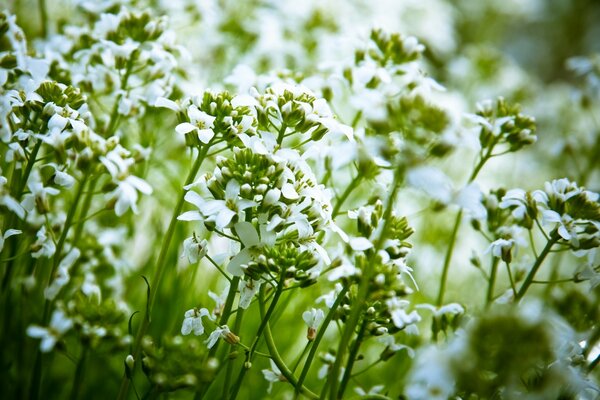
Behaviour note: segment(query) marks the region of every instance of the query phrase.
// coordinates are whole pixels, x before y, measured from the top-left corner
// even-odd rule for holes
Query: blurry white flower
[[[308,325],[307,338],[309,340],[315,340],[317,330],[321,323],[325,317],[324,312],[320,309],[311,308],[311,310],[305,311],[302,315],[303,320]]]
[[[185,317],[182,325],[181,330],[182,335],[187,335],[193,332],[197,336],[204,334],[204,327],[202,323],[202,317],[205,316],[210,317],[208,310],[205,308],[198,309],[194,308],[189,310],[185,312]]]
[[[192,237],[190,237],[184,240],[183,245],[183,257],[187,258],[190,264],[195,264],[207,254],[208,240],[204,239],[199,242],[195,235]]]
[[[2,234],[2,232],[0,229],[0,252],[2,251],[4,246],[5,240],[9,237],[20,234],[23,232],[20,230],[12,229],[8,229],[7,231]]]
[[[31,255],[34,258],[46,257],[49,258],[53,256],[55,252],[56,248],[55,244],[51,237],[47,234],[45,225],[38,230],[36,235],[37,239],[31,247],[33,251]]]
[[[270,394],[272,390],[273,383],[282,382],[287,381],[275,363],[272,359],[270,359],[271,369],[263,369],[262,372],[265,379],[269,383],[268,392]]]
[[[515,207],[512,212],[513,217],[518,220],[522,220],[525,216],[527,212],[527,207],[526,192],[522,189],[516,188],[507,191],[505,195],[503,196],[499,205],[500,208],[504,209],[512,207]]]
[[[240,296],[238,305],[243,309],[247,309],[251,302],[254,297],[259,290],[263,282],[262,280],[257,280],[249,279],[247,280],[240,280],[239,285]]]
[[[392,318],[393,323],[397,328],[402,329],[409,325],[419,322],[422,319],[416,311],[412,311],[410,314],[406,313],[406,308],[410,305],[410,301],[399,299],[395,297],[387,300],[386,303],[389,312]]]
[[[45,328],[36,325],[32,325],[27,328],[27,334],[29,337],[42,339],[40,346],[40,350],[45,353],[51,351],[55,345],[62,337],[73,326],[73,322],[62,310],[58,309],[53,312],[49,327]]]
[[[215,345],[219,338],[223,338],[227,342],[230,344],[235,344],[239,343],[239,338],[235,334],[231,332],[227,325],[222,326],[217,328],[210,334],[208,339],[205,342],[209,349]]]
[[[70,276],[69,271],[73,265],[77,260],[81,254],[80,250],[74,247],[60,262],[57,269],[56,274],[52,282],[44,291],[44,295],[46,299],[50,300],[54,300],[62,288],[67,285],[70,280]]]
[[[186,221],[203,220],[215,222],[217,229],[222,229],[228,226],[235,215],[244,210],[257,204],[256,203],[245,199],[239,198],[240,189],[240,185],[236,180],[232,179],[228,181],[225,191],[225,200],[205,199],[195,191],[188,191],[185,196],[185,200],[197,207],[200,211],[188,211],[179,216],[178,219]]]

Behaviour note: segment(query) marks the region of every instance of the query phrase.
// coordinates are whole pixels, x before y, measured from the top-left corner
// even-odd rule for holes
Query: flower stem
[[[338,388],[341,366],[353,335],[358,324],[363,310],[367,302],[371,280],[374,273],[371,263],[358,259],[363,265],[360,266],[363,272],[361,279],[358,285],[358,292],[353,305],[352,311],[345,324],[338,348],[335,361],[330,371],[328,379],[330,396],[331,400],[340,398]],[[404,169],[402,165],[395,170],[394,179],[387,197],[385,209],[382,218],[383,224],[377,238],[374,242],[374,253],[378,252],[385,241],[387,232],[392,219],[391,216],[396,195],[403,176]]]
[[[350,285],[345,284],[335,300],[331,308],[322,323],[317,332],[317,336],[316,336],[306,360],[298,380],[298,385],[301,387],[311,366],[314,358],[318,349],[320,343],[327,329],[335,314],[337,309],[345,297]]]
[[[66,218],[61,235],[57,244],[56,247],[53,264],[48,280],[48,285],[50,285],[61,259],[61,253],[79,202],[90,173],[86,172],[79,183],[78,188]],[[42,373],[41,369],[42,359],[42,353],[38,346],[32,371],[30,399],[34,400],[38,399],[40,394],[41,378]],[[42,324],[45,325],[49,319],[52,301],[46,298],[44,306],[42,320]]]
[[[436,303],[439,306],[443,305],[447,279],[450,264],[455,244],[458,231],[460,226],[462,215],[462,209],[457,213],[454,225],[453,230],[450,237],[450,241],[444,260],[440,284],[440,286]]]
[[[360,327],[356,338],[353,343],[349,353],[348,360],[344,373],[340,386],[339,393],[339,398],[343,398],[343,396],[349,381],[352,375],[352,370],[361,345],[363,341],[366,328],[368,320],[364,317]]]
[[[223,398],[227,398],[227,393],[229,389],[233,372],[234,365],[233,361],[227,364],[225,379],[223,387]],[[244,313],[244,309],[238,308],[236,315],[235,323],[234,325],[233,332],[240,332],[242,325],[242,321]],[[230,347],[234,347],[231,344]]]
[[[498,257],[492,256],[492,262],[486,297],[486,307],[488,307],[494,298],[494,287],[497,275],[498,264],[500,259]]]
[[[339,211],[342,205],[352,192],[353,190],[357,188],[363,176],[358,173],[352,180],[341,195],[336,203],[332,212],[332,218],[335,218],[339,213]]]
[[[163,239],[159,255],[155,265],[155,270],[152,281],[152,289],[148,298],[147,311],[148,315],[143,319],[137,333],[133,347],[132,354],[133,358],[137,361],[140,351],[142,338],[146,333],[150,323],[150,316],[156,298],[156,294],[159,290],[166,263],[165,263],[169,248],[173,238],[178,216],[180,215],[183,207],[186,190],[182,189],[175,207],[168,227]],[[201,166],[210,147],[210,142],[200,150],[196,159],[189,172],[183,186],[189,185],[195,178]],[[124,372],[118,396],[118,400],[126,399],[129,389],[130,380]]]
[[[275,345],[269,323],[267,321],[264,332],[265,341],[266,343],[273,361],[287,381],[295,387],[297,393],[300,393],[311,399],[318,399],[319,396],[302,385],[294,376],[281,357]],[[264,294],[259,294],[259,305],[261,316],[264,321],[266,316],[265,309]]]
[[[38,6],[40,14],[40,25],[42,37],[45,38],[47,35],[47,30],[48,32],[47,25],[48,19],[47,14],[46,1],[44,0],[38,0]]]
[[[533,266],[526,277],[521,287],[515,296],[515,300],[518,301],[524,296],[531,284],[532,284],[536,274],[543,262],[546,257],[549,253],[552,247],[560,238],[555,230],[551,233],[550,238],[536,260]]]
[[[263,333],[283,291],[285,276],[285,272],[283,269],[280,274],[280,278],[276,288],[275,289],[275,293],[267,311],[262,318],[262,320],[251,346],[246,355],[246,363],[251,363],[259,340]],[[246,372],[248,369],[244,364],[231,391],[230,399],[235,400],[237,396]],[[260,295],[264,297],[264,286],[261,286]]]
[[[79,393],[81,386],[83,382],[83,373],[87,356],[88,348],[84,346],[82,350],[82,353],[78,360],[76,368],[71,392],[70,397],[71,400],[75,400],[79,397]]]

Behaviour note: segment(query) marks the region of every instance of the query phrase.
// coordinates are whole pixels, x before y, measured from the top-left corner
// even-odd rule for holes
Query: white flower
[[[206,316],[210,317],[207,309],[203,308],[199,310],[195,308],[189,310],[185,312],[185,317],[182,325],[181,330],[182,335],[187,335],[193,332],[197,336],[204,334],[204,327],[202,323],[202,317]]]
[[[52,282],[44,291],[44,295],[46,299],[50,300],[54,300],[62,288],[67,285],[70,280],[69,270],[81,255],[80,249],[73,248],[60,262],[56,272],[56,276]]]
[[[406,394],[410,400],[447,400],[454,392],[454,385],[455,379],[452,374],[448,364],[447,356],[440,350],[435,347],[431,346],[420,352],[419,356],[415,365],[414,365],[407,381]]]
[[[373,243],[366,238],[362,237],[355,237],[349,239],[349,244],[352,249],[356,251],[364,251],[373,248]]]
[[[282,382],[287,381],[273,360],[270,359],[271,369],[263,369],[262,372],[265,379],[269,383],[268,392],[270,394],[272,390],[273,383]]]
[[[26,211],[31,212],[36,206],[40,212],[45,212],[49,211],[47,195],[56,195],[60,193],[58,189],[50,187],[44,187],[38,170],[34,170],[30,176],[27,183],[30,193],[25,195],[21,204]]]
[[[527,212],[527,207],[526,192],[522,189],[516,188],[507,191],[505,195],[503,196],[499,205],[500,208],[504,209],[512,207],[515,207],[512,212],[513,217],[518,220],[522,220],[525,216]]]
[[[20,230],[12,229],[8,229],[3,235],[1,229],[0,232],[0,252],[2,251],[4,246],[5,240],[9,237],[20,234],[23,232]]]
[[[137,205],[138,195],[138,191],[144,194],[148,195],[152,194],[152,187],[147,182],[142,179],[132,175],[117,183],[117,188],[112,192],[111,197],[116,198],[115,213],[118,216],[122,216],[130,208],[136,215],[138,212]]]
[[[223,338],[226,341],[231,344],[235,344],[239,343],[239,339],[236,335],[231,332],[227,325],[222,325],[224,326],[219,327],[212,332],[209,337],[205,342],[209,349],[215,345],[219,338]]]
[[[53,256],[56,250],[56,247],[51,237],[47,234],[45,225],[38,230],[36,235],[37,239],[32,246],[33,251],[31,255],[34,258],[46,257],[49,258]]]
[[[510,254],[511,249],[513,248],[515,243],[513,239],[497,239],[496,241],[492,242],[488,248],[485,252],[486,254],[491,252],[494,257],[499,258],[505,259],[505,254]]]
[[[381,391],[386,387],[383,385],[374,385],[368,392],[363,389],[364,388],[358,387],[354,389],[357,394],[361,396],[377,395],[377,394],[381,393]]]
[[[316,299],[316,303],[324,302],[328,308],[332,307],[337,297],[342,290],[343,286],[339,283],[336,283],[335,286],[334,290],[324,295],[323,295]]]
[[[190,264],[195,264],[207,254],[208,241],[205,239],[198,241],[194,234],[193,238],[192,236],[184,240],[183,245],[183,257],[187,258]]]
[[[225,200],[217,200],[215,199],[207,200],[194,191],[188,191],[185,196],[185,200],[197,207],[200,211],[187,211],[177,218],[184,221],[203,220],[215,222],[217,229],[222,229],[228,226],[231,222],[234,216],[246,209],[255,205],[255,202],[239,198],[240,186],[236,180],[232,179],[227,183],[225,191]]]
[[[36,325],[32,325],[27,328],[27,335],[33,338],[38,338],[42,339],[40,346],[40,350],[45,353],[51,351],[55,345],[62,337],[73,325],[73,321],[69,318],[66,315],[62,310],[58,309],[53,312],[51,319],[49,328],[44,328]]]
[[[308,327],[307,336],[307,340],[311,341],[315,339],[317,330],[323,320],[324,320],[325,316],[324,312],[320,309],[311,308],[311,310],[305,311],[302,315],[303,320],[304,320]]]
[[[190,105],[187,110],[191,122],[183,122],[176,126],[176,132],[183,135],[193,131],[197,133],[199,140],[204,143],[209,143],[216,133],[213,131],[214,123],[216,117],[210,115],[205,112],[200,110],[194,105]]]
[[[212,313],[213,317],[217,317],[220,316],[225,305],[226,301],[229,291],[230,286],[228,282],[224,288],[220,295],[218,295],[212,291],[208,291],[208,295],[215,301],[215,306]]]
[[[554,223],[558,224],[558,234],[565,240],[569,241],[573,246],[578,247],[579,245],[579,241],[577,236],[576,227],[575,223],[571,216],[567,214],[559,215],[556,211],[552,210],[542,210],[542,218],[543,224],[547,224]]]
[[[402,300],[395,297],[386,301],[386,305],[391,316],[394,324],[397,328],[402,329],[409,325],[419,322],[421,318],[417,312],[413,311],[409,314],[406,313],[406,309],[410,303],[406,300]]]
[[[244,309],[248,308],[252,300],[256,294],[259,290],[263,282],[262,280],[257,280],[249,279],[247,280],[240,280],[239,285],[240,296],[238,306]]]
[[[334,269],[329,273],[328,280],[331,281],[336,281],[342,278],[358,275],[360,272],[360,270],[350,263],[345,260],[340,266]]]

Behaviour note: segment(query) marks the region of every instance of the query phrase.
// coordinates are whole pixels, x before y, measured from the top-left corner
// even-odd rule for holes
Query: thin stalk
[[[40,14],[40,25],[42,37],[46,38],[48,32],[47,25],[48,19],[47,14],[46,1],[44,0],[38,0],[38,6]]]
[[[249,350],[247,351],[246,360],[247,363],[251,363],[259,340],[263,333],[282,293],[285,279],[285,271],[282,270],[280,274],[281,275],[274,294],[268,309],[263,318],[252,343]],[[231,391],[230,399],[235,400],[237,396],[245,375],[248,369],[244,366],[243,366]],[[261,296],[264,296],[264,286],[262,286],[260,290]]]
[[[233,302],[234,302],[240,280],[240,277],[234,276],[231,281],[228,293],[219,322],[219,325],[226,325],[229,318],[232,312]],[[214,381],[215,380],[211,380],[207,385],[199,388],[195,393],[194,400],[200,400],[204,398],[211,386]],[[213,358],[216,354],[219,347],[219,340],[210,350],[208,354],[208,358]],[[228,364],[233,363],[229,359]]]
[[[461,209],[457,214],[455,221],[453,230],[451,234],[450,241],[444,260],[438,295],[436,303],[439,307],[443,305],[444,298],[448,273],[456,240],[456,238],[461,222],[462,214],[463,210]],[[490,146],[485,154],[480,154],[480,159],[469,178],[467,184],[473,182],[487,161],[491,158],[492,152],[499,138],[499,136]]]
[[[511,263],[505,262],[506,267],[509,280],[511,288],[513,291],[513,296],[516,297],[517,293],[515,282],[511,271],[510,264]],[[534,281],[531,282],[534,283]]]
[[[225,379],[223,387],[223,394],[222,396],[224,399],[227,398],[227,393],[229,389],[231,382],[234,367],[234,363],[229,363],[227,367],[226,372]],[[242,321],[244,313],[243,309],[239,308],[236,314],[235,324],[234,325],[233,332],[239,333],[242,325]],[[235,345],[230,345],[231,348]]]
[[[42,144],[42,140],[38,140],[36,143],[29,156],[27,164],[20,181],[16,192],[14,197],[18,202],[22,194],[27,183],[29,176],[36,161],[37,155],[40,149]]]
[[[292,369],[292,373],[294,373],[297,369],[300,364],[310,349],[313,342],[309,340],[303,349]]]
[[[461,222],[462,214],[463,210],[461,209],[457,214],[452,232],[450,237],[450,241],[444,260],[440,284],[440,286],[436,303],[439,307],[443,305],[447,279],[449,268],[452,257],[457,235]]]
[[[78,221],[74,222],[75,229],[73,237],[73,246],[77,246],[76,245],[80,238],[83,230],[84,222],[88,219],[87,215],[89,211],[94,194],[94,189],[98,179],[91,179],[88,185],[88,189],[86,195],[82,204],[82,208],[80,212]],[[96,215],[97,213],[91,214]],[[99,211],[104,211],[103,209]]]
[[[331,369],[328,377],[330,397],[331,400],[337,399],[339,395],[338,388],[341,366],[343,361],[351,339],[367,301],[369,291],[369,287],[374,271],[371,264],[363,261],[363,265],[361,267],[363,274],[358,285],[358,293],[356,297],[352,311],[345,324],[339,344],[334,364]],[[392,186],[387,198],[384,212],[382,218],[383,224],[374,243],[373,253],[378,252],[384,243],[391,219],[391,216],[395,198],[403,175],[403,168],[399,167],[395,172]]]
[[[82,353],[77,362],[70,398],[71,400],[75,400],[79,397],[81,385],[83,382],[83,374],[86,360],[87,356],[88,348],[84,346]]]
[[[113,106],[108,126],[106,132],[106,137],[112,136],[118,127],[119,123],[119,119],[118,109],[119,103],[123,96],[122,92],[116,97],[114,105]],[[122,78],[120,87],[121,91],[126,91],[129,78],[131,74],[134,62],[137,57],[137,49],[131,55],[129,59],[127,64],[125,73]]]
[[[556,230],[555,230],[548,241],[526,277],[521,287],[517,293],[515,297],[517,301],[521,299],[525,294],[532,283],[536,274],[543,262],[546,257],[549,253],[553,245],[558,241],[559,237],[557,234]]]
[[[285,132],[287,128],[287,125],[284,123],[283,122],[279,130],[277,140],[277,148],[280,148],[285,137]]]
[[[345,284],[340,292],[337,297],[318,330],[316,336],[306,360],[298,380],[298,385],[301,387],[311,366],[322,339],[339,306],[348,292],[349,286],[348,284]]]
[[[151,282],[153,286],[148,299],[147,311],[148,315],[143,318],[135,339],[133,347],[133,358],[137,361],[140,352],[141,342],[143,337],[146,333],[150,323],[150,316],[156,298],[156,294],[159,290],[166,263],[165,263],[169,248],[173,238],[178,216],[180,215],[183,207],[186,190],[182,189],[177,202],[174,208],[169,225],[163,239],[159,255],[155,265],[155,272]],[[183,186],[186,186],[193,182],[201,166],[210,147],[210,142],[200,150],[196,159],[189,172]],[[118,396],[118,399],[122,400],[126,398],[129,390],[130,379],[124,372]]]
[[[343,398],[344,393],[352,375],[352,370],[354,366],[358,352],[363,341],[366,328],[368,322],[366,318],[364,318],[359,329],[357,336],[353,343],[349,354],[348,359],[342,380],[340,384],[339,395],[338,393],[339,398]]]
[[[332,218],[335,218],[339,213],[339,211],[342,205],[352,192],[353,190],[357,188],[359,183],[362,179],[362,175],[358,174],[351,181],[337,201],[332,212]]]
[[[74,216],[83,191],[83,189],[89,176],[87,171],[79,183],[78,188],[66,218],[62,233],[56,246],[53,264],[48,280],[48,285],[50,285],[60,261],[62,250]],[[42,357],[41,349],[37,348],[36,355],[32,372],[30,387],[31,387],[30,398],[32,400],[37,400],[40,394]],[[43,326],[47,323],[49,317],[52,301],[46,298],[43,312],[42,321]]]
[[[494,297],[493,293],[494,291],[495,279],[496,281],[498,265],[500,258],[493,256],[492,257],[492,261],[490,275],[489,279],[487,292],[486,297],[486,308],[491,303]]]
[[[287,381],[295,387],[297,393],[300,393],[311,399],[318,399],[319,397],[313,392],[301,384],[294,376],[282,359],[275,345],[269,323],[267,321],[264,332],[265,342],[269,351],[271,358]],[[259,307],[261,316],[264,321],[266,316],[265,307],[264,295],[260,294],[259,299]]]

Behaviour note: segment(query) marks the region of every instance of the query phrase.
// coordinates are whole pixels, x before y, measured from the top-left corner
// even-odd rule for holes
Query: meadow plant
[[[472,16],[461,14],[466,2],[425,1],[426,5],[317,2],[167,2],[106,0],[38,3],[40,23],[19,25],[27,12],[19,2],[0,14],[0,276],[2,390],[7,398],[128,398],[491,399],[596,399],[600,397],[600,209],[598,180],[600,81],[599,55],[572,57],[567,63],[573,81],[553,86],[516,67],[502,52],[468,41],[476,15],[532,20],[545,6],[479,6]],[[453,34],[444,38],[431,30],[436,28]],[[359,39],[348,39],[355,23]],[[402,23],[389,29],[393,14]]]

